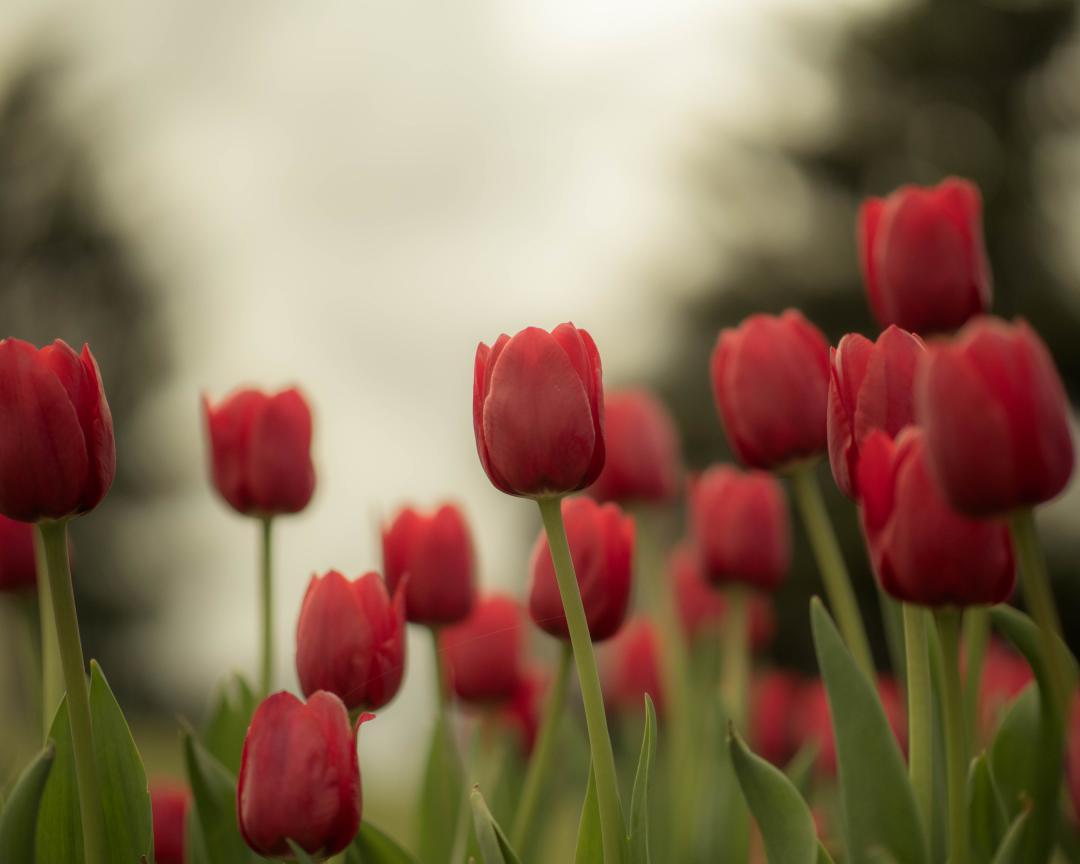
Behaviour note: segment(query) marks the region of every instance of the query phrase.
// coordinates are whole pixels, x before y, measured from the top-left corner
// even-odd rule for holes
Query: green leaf
[[[124,716],[97,662],[91,659],[90,705],[99,788],[99,797],[104,813],[106,845],[115,860],[137,862],[143,857],[151,861],[153,854],[153,835],[151,805],[145,769]]]
[[[993,859],[992,864],[1023,864],[1027,859],[1023,858],[1024,837],[1026,825],[1030,814],[1030,810],[1024,810],[1018,814],[1002,841]]]
[[[55,757],[40,801],[36,840],[37,860],[41,864],[60,862],[67,864],[83,864],[83,840],[74,759],[66,699],[61,700],[53,720],[49,735],[55,746]]]
[[[575,858],[575,864],[603,864],[603,849],[598,800],[594,776],[590,765],[587,788],[580,818]]]
[[[977,862],[986,862],[990,861],[999,845],[1007,827],[1006,816],[996,787],[993,780],[986,754],[981,752],[972,762],[967,785],[967,794],[970,832],[973,857]]]
[[[891,856],[899,864],[920,864],[928,859],[927,845],[903,758],[874,686],[856,666],[821,601],[815,597],[811,603],[811,620],[816,653],[828,695],[836,748],[847,839],[848,860],[854,864],[871,861],[871,853],[877,849]]]
[[[243,676],[237,673],[225,681],[218,689],[202,741],[207,751],[212,755],[234,775],[239,773],[243,742],[258,701],[252,689]]]
[[[767,761],[750,752],[740,736],[732,728],[729,732],[728,743],[732,761],[745,799],[760,828],[768,860],[772,864],[815,864],[819,858],[819,845],[812,816],[804,800],[795,786],[784,773]]]
[[[357,835],[347,852],[347,864],[416,864],[416,860],[395,841],[370,823],[363,822]]]
[[[470,799],[478,843],[484,864],[521,864],[505,834],[492,815],[478,787],[474,787],[470,794]]]
[[[1014,818],[1024,807],[1034,782],[1034,768],[1036,763],[1040,718],[1038,686],[1033,682],[1023,689],[1006,710],[1000,722],[989,752],[989,765],[994,783],[999,792],[1008,819]]]
[[[463,771],[459,754],[444,713],[439,711],[433,732],[423,781],[419,811],[419,858],[426,864],[449,864],[454,849],[464,795]]]
[[[630,864],[646,864],[650,861],[648,827],[648,788],[652,763],[655,757],[656,747],[656,714],[651,696],[645,693],[645,727],[633,788],[631,805],[629,839]]]
[[[316,864],[304,849],[299,846],[290,839],[287,839],[286,841],[296,861],[300,864]]]
[[[39,807],[48,776],[55,757],[55,744],[50,742],[20,775],[0,815],[0,861],[11,862],[35,862],[35,844]]]
[[[785,766],[784,773],[793,786],[804,796],[808,793],[813,774],[813,768],[819,752],[819,746],[817,740],[812,740],[804,744]]]

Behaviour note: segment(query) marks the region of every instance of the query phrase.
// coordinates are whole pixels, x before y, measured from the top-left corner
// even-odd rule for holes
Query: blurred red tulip
[[[756,674],[751,683],[751,744],[756,753],[776,765],[781,767],[793,757],[796,749],[792,726],[802,685],[799,677],[788,671],[773,669]]]
[[[58,519],[89,511],[98,505],[108,491],[115,476],[115,446],[112,419],[95,359],[86,344],[78,355],[61,339],[40,349],[20,339],[0,339],[0,514],[24,522]]]
[[[914,380],[917,363],[926,350],[920,338],[891,324],[874,343],[859,334],[849,334],[843,337],[835,349],[830,349],[830,373],[827,426],[830,464],[838,487],[849,497],[857,498],[855,484],[860,448],[869,432],[880,429],[893,438],[906,426],[914,423]]]
[[[450,689],[463,701],[480,703],[505,702],[514,698],[524,673],[524,656],[525,634],[523,610],[515,599],[502,594],[489,594],[478,599],[470,615],[460,623],[448,626],[439,631],[439,649],[443,655]]]
[[[321,577],[313,575],[304,598],[297,627],[296,665],[301,688],[306,696],[322,689],[337,695],[350,710],[361,708],[374,710],[388,703],[397,694],[404,672],[406,644],[404,602],[407,579],[399,584],[392,600],[380,575],[372,571],[350,582],[339,572],[332,570]]]
[[[602,650],[602,678],[605,701],[611,709],[631,713],[644,711],[644,693],[651,696],[658,714],[662,714],[665,694],[662,677],[659,635],[653,621],[643,616],[630,618],[612,641]]]
[[[33,533],[35,529],[32,523],[16,521],[0,515],[0,592],[30,590],[36,588],[36,572]]]
[[[936,187],[903,186],[885,198],[869,198],[861,205],[858,225],[860,261],[872,311],[883,328],[892,324],[918,332],[956,329],[969,318],[986,310],[990,304],[993,283],[983,241],[981,197],[977,186],[960,178],[948,178]]]
[[[174,781],[157,780],[150,783],[150,791],[153,827],[155,864],[185,864],[185,838],[186,827],[185,822],[191,800],[191,794],[187,787]]]
[[[286,842],[290,839],[309,854],[327,856],[338,853],[351,843],[360,825],[362,801],[360,775],[356,745],[356,728],[351,727],[346,709],[338,696],[322,691],[312,694],[306,704],[285,691],[271,695],[257,707],[246,735],[238,780],[237,813],[240,830],[249,847],[261,856],[292,860],[292,854]],[[362,715],[357,726],[372,715]]]
[[[1008,705],[1034,678],[1031,668],[1022,657],[998,641],[992,640],[988,645],[982,668],[979,696],[978,719],[978,733],[980,741],[989,743]]]
[[[764,591],[775,590],[787,575],[791,556],[790,526],[784,490],[774,476],[760,471],[742,472],[729,465],[718,465],[709,468],[691,483],[690,494],[691,519],[695,541],[705,575],[714,584],[745,584]]]
[[[444,504],[430,514],[408,507],[403,508],[382,532],[383,559],[387,583],[392,592],[407,573],[408,580],[405,592],[406,616],[409,621],[432,626],[458,622],[467,616],[475,600],[475,568],[473,547],[467,524],[461,510],[453,504]]]
[[[1048,501],[1060,493],[1068,483],[1074,464],[1073,445],[1068,423],[1068,405],[1064,389],[1049,352],[1039,336],[1023,321],[1011,323],[985,316],[967,324],[953,340],[933,342],[917,378],[917,410],[919,421],[925,428],[931,464],[948,500],[955,509],[976,516],[1004,513]]]
[[[532,752],[538,734],[541,715],[550,682],[548,673],[543,667],[535,666],[527,669],[523,674],[513,695],[501,712],[501,717],[504,723],[516,736],[521,746],[523,754],[527,756]]]
[[[926,606],[965,606],[1001,603],[1011,595],[1015,582],[1015,570],[1008,527],[1003,520],[974,520],[955,511],[945,501],[928,465],[924,433],[918,427],[907,427],[894,442],[884,432],[874,431],[864,444],[858,474],[862,498],[860,512],[874,570],[884,590],[897,599]]]
[[[586,496],[563,499],[561,506],[568,542],[592,640],[601,641],[615,634],[625,619],[630,596],[635,531],[633,520],[625,516],[616,504],[599,504]],[[536,625],[553,636],[569,641],[569,632],[545,532],[541,530],[533,549],[530,566],[531,580],[529,612]]]
[[[299,512],[307,506],[314,491],[315,475],[310,453],[312,434],[312,419],[308,404],[298,389],[290,388],[271,396],[254,389],[239,389],[215,407],[204,395],[203,406],[209,432],[213,483],[228,504],[242,514],[265,516]]]
[[[525,328],[512,338],[502,334],[492,347],[480,343],[476,354],[474,372],[473,418],[477,450],[484,470],[495,487],[508,494],[535,498],[566,494],[592,485],[603,467],[605,455],[602,377],[600,357],[589,333],[566,322],[549,333],[536,327]]]
[[[600,501],[631,502],[668,502],[678,495],[682,471],[681,449],[675,424],[664,405],[652,394],[644,390],[609,391],[605,396],[605,439],[606,457],[603,469],[596,481],[588,490],[588,494]]]
[[[1066,732],[1067,736],[1066,747],[1066,780],[1073,808],[1073,816],[1076,821],[1080,821],[1080,693],[1073,698],[1072,703],[1069,707],[1069,720]]]
[[[796,310],[790,309],[778,316],[759,314],[749,316],[737,327],[722,330],[711,358],[711,373],[714,398],[731,448],[741,462],[754,468],[775,469],[792,462],[817,456],[826,450],[826,409],[829,375],[828,346],[822,334]]]

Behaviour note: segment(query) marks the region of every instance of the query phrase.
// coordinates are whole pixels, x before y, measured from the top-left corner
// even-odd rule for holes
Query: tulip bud
[[[792,723],[801,689],[800,679],[792,673],[776,669],[763,672],[755,676],[751,684],[751,739],[755,753],[778,766],[784,766],[795,754],[795,745],[792,729]]]
[[[432,626],[453,623],[464,619],[471,609],[475,598],[474,556],[472,543],[464,516],[456,506],[447,503],[430,515],[408,507],[402,509],[388,527],[384,527],[382,533],[383,558],[387,584],[392,592],[407,573],[408,583],[405,592],[406,616],[409,621]]]
[[[374,710],[386,704],[396,695],[403,677],[405,661],[405,580],[400,582],[392,600],[381,577],[372,571],[349,583],[340,572],[332,570],[321,577],[313,575],[304,598],[298,622],[296,661],[300,686],[306,696],[323,689],[338,696],[350,710],[361,708]]]
[[[228,504],[242,514],[266,516],[299,512],[306,507],[314,491],[315,475],[310,453],[312,433],[312,420],[309,406],[298,389],[290,388],[271,396],[254,389],[239,389],[215,407],[204,395],[203,406],[208,425],[213,483]]]
[[[635,532],[633,520],[625,516],[616,504],[598,504],[589,497],[563,499],[561,506],[567,537],[591,638],[595,642],[610,638],[623,623],[629,604]],[[569,632],[546,535],[542,529],[534,546],[530,566],[532,581],[529,599],[529,612],[535,624],[546,632],[564,640],[569,640]]]
[[[860,262],[872,311],[883,328],[893,324],[915,332],[953,330],[989,307],[992,293],[991,276],[984,246],[982,227],[982,202],[977,186],[965,180],[950,177],[936,187],[903,186],[885,198],[868,198],[859,210],[858,239]]]
[[[1065,489],[1074,467],[1074,450],[1068,424],[1066,394],[1047,348],[1035,332],[1023,321],[1011,323],[985,316],[969,323],[952,340],[932,343],[917,377],[917,415],[926,432],[926,441],[933,471],[953,508],[972,515],[1000,514],[1048,501]]]
[[[288,839],[311,855],[330,856],[345,849],[354,839],[361,820],[362,794],[355,736],[360,724],[373,717],[364,713],[352,728],[345,706],[336,695],[322,691],[312,694],[306,703],[284,691],[270,695],[257,707],[245,737],[238,780],[237,811],[240,830],[249,847],[261,856],[292,860]]]
[[[521,605],[510,596],[492,594],[478,599],[469,616],[461,622],[442,629],[439,633],[439,649],[443,654],[449,685],[458,698],[466,702],[486,703],[507,701],[514,697],[523,675],[525,633]]]
[[[589,333],[566,322],[549,333],[531,326],[512,337],[501,335],[491,347],[480,343],[475,357],[473,409],[474,430],[480,462],[494,486],[507,494],[537,498],[560,495],[585,488],[595,481],[605,461],[604,418],[601,364],[597,349]]]
[[[827,424],[830,465],[838,487],[849,497],[856,498],[855,479],[861,444],[871,431],[880,429],[893,438],[904,427],[914,423],[914,379],[917,362],[925,352],[925,346],[920,338],[890,324],[875,343],[856,333],[844,336],[835,349],[830,349],[830,374]]]
[[[103,390],[98,366],[86,344],[78,355],[62,340],[40,349],[20,339],[0,339],[0,514],[24,522],[68,517],[94,509],[108,491],[115,476],[115,446],[111,413]]]
[[[631,713],[639,713],[644,710],[644,696],[647,692],[652,699],[658,714],[663,714],[664,691],[661,663],[659,635],[653,622],[644,616],[638,616],[630,619],[603,650],[602,659],[603,684],[605,701],[612,710]]]
[[[1010,597],[1016,578],[1008,526],[1001,520],[977,520],[962,515],[949,507],[928,467],[924,433],[917,427],[907,427],[894,442],[884,432],[876,431],[865,440],[858,472],[862,523],[875,573],[885,592],[902,601],[928,606],[964,606],[999,603]]]
[[[509,702],[501,712],[501,718],[506,726],[515,734],[520,744],[522,752],[526,757],[532,752],[539,729],[541,713],[550,678],[542,668],[534,667],[526,670]]]
[[[828,386],[828,346],[822,334],[796,310],[790,309],[778,316],[756,314],[746,318],[738,327],[722,329],[711,359],[711,373],[714,398],[729,444],[739,460],[750,467],[772,469],[821,454],[826,448],[826,406]]]
[[[596,481],[588,490],[588,494],[600,501],[631,502],[668,502],[678,494],[682,470],[680,444],[675,426],[665,407],[649,392],[642,390],[626,390],[605,393],[605,442],[606,456],[603,469]]]
[[[790,527],[784,492],[780,484],[773,476],[760,471],[741,472],[731,466],[717,465],[708,469],[692,483],[690,495],[691,518],[695,540],[704,572],[713,584],[741,583],[766,591],[774,591],[786,576],[790,565]]]
[[[0,515],[0,592],[31,590],[36,587],[36,578],[35,555],[33,537],[34,526],[30,523],[16,521]]]
[[[186,817],[190,806],[191,794],[186,787],[172,781],[157,780],[150,784],[155,864],[185,864],[185,845]]]
[[[668,573],[673,582],[676,606],[683,632],[691,642],[699,638],[715,637],[722,631],[728,606],[726,595],[705,578],[697,548],[689,543],[680,543],[670,554],[668,560]],[[751,648],[756,651],[768,646],[775,632],[775,617],[769,596],[755,592],[748,596],[749,630]]]

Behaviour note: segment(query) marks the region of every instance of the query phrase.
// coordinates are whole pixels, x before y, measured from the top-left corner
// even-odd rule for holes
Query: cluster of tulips
[[[68,522],[100,504],[116,470],[112,422],[94,357],[59,342],[40,349],[13,338],[0,343],[0,588],[34,591],[38,600],[44,749],[11,787],[0,817],[0,860],[6,864],[236,864],[265,858],[357,864],[549,862],[887,862],[906,864],[1078,860],[1066,765],[1080,753],[1067,744],[1076,692],[1076,662],[1065,644],[1031,511],[1067,486],[1074,460],[1065,393],[1048,351],[1029,325],[988,317],[992,276],[983,246],[979,190],[950,178],[935,188],[906,187],[862,205],[857,232],[865,284],[880,336],[846,335],[834,347],[797,311],[755,315],[719,335],[709,370],[720,421],[739,466],[720,463],[687,478],[674,424],[658,401],[644,390],[604,391],[599,353],[589,333],[570,324],[502,336],[476,350],[472,414],[479,462],[497,491],[537,502],[543,526],[529,560],[527,599],[479,590],[470,527],[453,503],[428,512],[405,507],[382,528],[383,569],[351,580],[335,570],[312,577],[296,619],[295,664],[302,696],[274,689],[272,526],[278,517],[305,509],[315,488],[310,410],[301,392],[240,390],[217,405],[205,402],[212,479],[223,500],[260,525],[262,667],[257,687],[238,676],[222,687],[202,728],[180,730],[188,783],[151,783],[100,667],[84,665],[69,567]],[[437,707],[413,835],[400,843],[362,818],[357,731],[377,710],[385,723],[406,673],[406,626],[428,629],[437,671]],[[786,580],[792,557],[789,490],[825,588],[809,609],[820,679],[806,679],[752,660],[777,629],[769,597]],[[817,466],[826,455],[838,488],[856,505],[891,641],[893,674],[879,673],[821,493]],[[575,851],[552,851],[553,814],[569,797],[578,824]],[[1027,615],[1010,605],[1020,571]],[[642,736],[640,749],[621,747],[627,728]],[[550,663],[529,652],[547,637]],[[669,530],[683,511],[687,530]]]

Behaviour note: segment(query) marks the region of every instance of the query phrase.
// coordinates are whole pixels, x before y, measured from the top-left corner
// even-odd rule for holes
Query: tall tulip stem
[[[106,864],[103,811],[98,796],[99,788],[94,748],[88,687],[68,557],[67,521],[42,521],[37,525],[46,561],[56,635],[67,695],[68,714],[71,733],[83,837],[85,864]]]
[[[272,518],[267,515],[259,519],[260,527],[260,594],[261,616],[261,643],[260,690],[264,697],[269,694],[273,685],[274,673],[274,654],[273,621],[274,617],[272,553]]]
[[[965,717],[968,739],[975,746],[979,735],[978,713],[982,674],[990,633],[989,608],[971,607],[965,611],[962,634],[965,661],[964,696]]]
[[[554,680],[549,691],[536,743],[531,754],[520,800],[512,825],[511,844],[515,849],[523,849],[527,841],[535,814],[553,758],[559,723],[562,716],[573,653],[570,645],[563,643]]]
[[[727,592],[728,608],[723,624],[722,641],[722,660],[721,683],[723,703],[729,720],[742,735],[747,733],[747,708],[749,688],[749,589],[741,585],[732,585]]]
[[[798,467],[790,476],[794,497],[809,538],[828,598],[842,635],[857,664],[872,683],[875,678],[873,658],[849,575],[817,481],[814,463]]]
[[[47,559],[41,532],[36,530],[33,534],[37,575],[37,601],[38,605],[41,671],[41,703],[44,742],[48,739],[53,718],[64,692],[62,672],[60,662]]]
[[[961,615],[955,608],[937,611],[937,625],[943,658],[943,683],[942,694],[944,722],[948,800],[948,864],[968,864],[968,832],[966,806],[966,791],[968,760],[963,701],[959,670],[959,643]]]
[[[537,499],[543,521],[569,631],[585,710],[600,818],[605,864],[621,864],[624,858],[625,828],[618,792],[613,751],[610,739],[597,666],[587,621],[562,518],[560,497]]]
[[[926,831],[930,833],[933,808],[933,738],[931,689],[927,619],[930,613],[920,607],[905,603],[902,607],[905,648],[906,692],[908,710],[909,750],[909,775]]]

